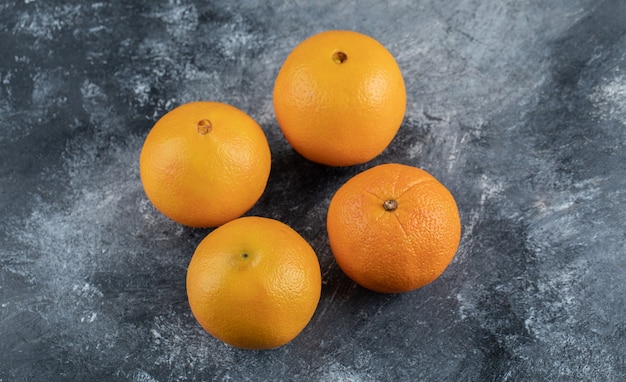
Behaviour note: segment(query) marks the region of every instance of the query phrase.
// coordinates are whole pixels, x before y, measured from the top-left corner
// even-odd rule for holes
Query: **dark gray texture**
[[[571,380],[622,381],[626,379],[626,230],[626,2],[619,0],[517,0],[261,2],[195,1],[72,2],[25,0],[0,3],[0,329],[0,381],[108,380],[149,381],[223,380],[399,381],[432,380]],[[209,231],[182,227],[161,216],[145,198],[138,175],[138,156],[145,136],[159,116],[183,102],[208,99],[230,103],[249,113],[265,129],[273,154],[272,172],[266,193],[250,213],[276,218],[292,226],[311,243],[319,256],[324,282],[320,306],[308,327],[290,344],[272,351],[241,351],[222,344],[204,332],[191,315],[185,295],[185,271],[195,247]],[[383,154],[366,165],[334,169],[309,163],[293,152],[280,133],[272,109],[272,83],[287,53],[304,38],[326,29],[352,29],[375,37],[395,55],[405,77],[408,95],[407,115],[397,137]],[[334,191],[351,176],[377,163],[398,162],[425,168],[447,186],[457,199],[463,223],[462,243],[452,264],[437,281],[417,291],[400,295],[379,295],[355,286],[334,264],[325,231],[326,208]]]

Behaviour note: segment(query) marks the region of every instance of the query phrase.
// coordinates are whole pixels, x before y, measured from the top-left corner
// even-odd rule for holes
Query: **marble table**
[[[141,0],[122,2],[7,0],[0,4],[0,331],[0,381],[281,381],[626,381],[626,2],[618,0],[309,1],[245,1]],[[294,341],[273,351],[247,351],[226,346],[203,331],[190,313],[185,290],[186,268],[196,246],[210,230],[185,228],[160,215],[147,200],[139,180],[138,159],[144,137],[158,118],[179,104],[199,100],[223,101],[240,108],[257,120],[266,133],[272,152],[272,171],[266,192],[249,214],[276,218],[295,228],[317,251],[323,276],[322,298],[312,321]],[[334,168],[309,163],[290,148],[277,126],[272,105],[273,81],[285,56],[304,38],[327,29],[352,29],[375,37],[395,55],[407,83],[407,112],[397,137],[379,157],[358,167]],[[414,165],[430,172],[449,188],[458,202],[463,226],[461,245],[452,263],[439,279],[418,291],[396,295],[376,294],[357,286],[338,269],[330,251],[325,229],[326,208],[334,191],[353,174],[387,161]]]

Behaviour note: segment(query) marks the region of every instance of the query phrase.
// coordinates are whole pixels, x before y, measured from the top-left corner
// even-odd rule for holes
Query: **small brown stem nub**
[[[332,59],[336,64],[341,64],[345,62],[348,58],[348,57],[345,52],[338,51],[334,53],[333,52]]]
[[[393,211],[397,208],[398,204],[396,200],[395,200],[389,199],[391,200],[386,200],[383,204],[384,209],[387,211]]]
[[[210,132],[212,128],[212,124],[210,120],[206,119],[203,119],[197,122],[197,132],[202,135],[204,135]]]

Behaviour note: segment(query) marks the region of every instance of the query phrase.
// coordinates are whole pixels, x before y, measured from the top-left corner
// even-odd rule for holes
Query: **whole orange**
[[[306,39],[293,49],[280,69],[275,82],[273,93],[274,110],[279,125],[289,144],[300,154],[311,161],[330,166],[347,166],[367,162],[380,154],[390,143],[400,127],[404,117],[406,105],[406,92],[403,78],[399,67],[391,53],[381,43],[366,35],[351,31],[332,30],[320,33]]]
[[[435,178],[425,171],[415,167],[393,163],[377,166],[361,172],[342,185],[331,199],[327,217],[327,228],[332,252],[340,268],[354,281],[364,287],[377,292],[388,293],[407,292],[429,284],[441,275],[453,258],[459,245],[461,230],[460,218],[455,200],[449,191]]]
[[[236,219],[215,229],[199,244],[189,264],[186,281],[188,298],[193,314],[202,327],[213,336],[232,346],[249,349],[267,349],[284,345],[296,337],[310,321],[319,302],[321,291],[321,274],[318,259],[312,247],[294,230],[285,224],[273,219],[249,216]]]
[[[244,112],[228,104],[204,101],[187,103],[172,110],[159,119],[146,137],[140,156],[140,173],[143,186],[148,198],[159,211],[176,222],[193,227],[214,227],[241,216],[256,203],[265,190],[271,167],[271,154],[265,134],[259,125]]]

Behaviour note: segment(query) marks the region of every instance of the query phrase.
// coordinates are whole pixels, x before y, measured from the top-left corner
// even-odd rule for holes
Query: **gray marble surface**
[[[626,1],[598,0],[306,1],[242,1],[142,0],[127,2],[5,0],[0,8],[0,381],[193,381],[208,380],[363,381],[622,381],[626,379],[626,233]],[[196,245],[210,231],[183,227],[161,216],[146,199],[139,180],[138,159],[143,140],[157,118],[181,103],[197,100],[221,101],[237,106],[255,118],[266,132],[273,155],[272,172],[266,193],[250,213],[280,219],[301,233],[317,251],[323,272],[323,293],[317,312],[305,330],[292,343],[272,351],[243,351],[224,345],[204,332],[191,315],[185,295],[185,271]],[[271,94],[275,75],[288,52],[304,38],[326,29],[354,29],[380,40],[396,57],[405,78],[409,101],[404,123],[388,150],[368,164],[347,168],[331,168],[308,163],[289,148],[275,121]],[[351,176],[378,163],[397,162],[418,166],[432,173],[455,194],[463,221],[462,243],[452,264],[437,281],[417,291],[399,295],[382,295],[363,290],[344,276],[333,261],[325,231],[326,208],[334,191]]]

